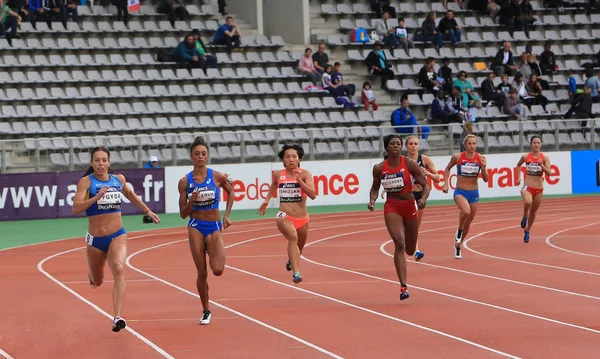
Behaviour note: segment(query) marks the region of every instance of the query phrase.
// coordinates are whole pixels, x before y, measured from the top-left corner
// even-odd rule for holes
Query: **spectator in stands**
[[[381,76],[382,84],[382,89],[387,89],[387,79],[394,79],[394,73],[389,67],[386,56],[381,47],[381,43],[375,41],[373,50],[370,52],[365,60],[365,62],[371,74]]]
[[[419,126],[416,117],[409,108],[409,101],[407,96],[403,96],[401,100],[401,107],[392,112],[391,117],[391,123],[395,128],[395,132],[403,134],[410,134],[415,133],[415,126],[417,131],[423,139],[427,139],[430,132],[430,128],[425,126]],[[398,127],[400,126],[413,126],[411,127]]]
[[[157,156],[150,156],[149,160],[144,167],[145,168],[159,168],[158,160]]]
[[[205,67],[205,62],[204,57],[200,56],[199,55],[196,47],[194,35],[188,34],[185,38],[175,49],[173,53],[173,60],[179,63],[181,67],[201,68],[204,69]]]
[[[521,74],[526,78],[529,78],[532,72],[531,68],[528,62],[528,54],[524,52],[521,55],[518,69]]]
[[[451,110],[446,103],[445,94],[443,90],[440,90],[437,94],[432,103],[431,112],[431,119],[436,120],[445,124],[449,124],[451,122],[456,122],[461,123],[462,119],[460,115],[454,111]]]
[[[2,4],[0,7],[0,36],[5,36],[10,46],[12,46],[12,39],[17,36],[17,26],[21,24],[22,19],[17,12],[11,10],[7,4],[5,4],[4,0],[0,0],[0,4]],[[7,30],[10,29],[10,31]]]
[[[169,14],[169,20],[172,26],[175,27],[175,21],[177,20],[181,21],[185,21],[189,13],[183,4],[182,0],[162,0],[157,10],[158,13],[165,13]]]
[[[225,0],[217,0],[218,8],[219,13],[223,16],[225,16],[227,13],[225,9],[227,5]]]
[[[403,18],[398,18],[398,25],[395,29],[396,39],[397,37],[398,44],[402,45],[406,53],[410,56],[409,48],[414,48],[414,44],[412,40],[410,38],[409,40],[408,32],[405,25],[405,19]]]
[[[448,10],[445,17],[440,20],[438,26],[438,30],[442,35],[442,39],[447,41],[451,41],[453,45],[459,45],[462,41],[462,31],[454,18],[454,13],[452,10]]]
[[[429,12],[426,18],[422,24],[422,29],[424,34],[425,40],[431,42],[435,45],[438,50],[444,46],[442,35],[437,29],[435,22],[436,16],[436,12]]]
[[[524,100],[524,102],[527,106],[536,105],[541,105],[545,109],[548,101],[546,97],[542,95],[543,89],[537,78],[537,75],[532,73],[525,87],[529,98]]]
[[[210,66],[212,68],[217,68],[217,59],[216,55],[208,54],[206,50],[207,50],[205,45],[202,40],[200,36],[200,31],[197,29],[195,29],[190,33],[194,36],[196,49],[199,56],[204,58],[205,65],[203,69],[206,74],[206,68]]]
[[[425,65],[421,69],[418,76],[419,85],[423,87],[429,91],[427,92],[433,93],[439,90],[439,84],[436,75],[434,65],[435,67],[435,59],[432,57],[428,57]]]
[[[365,81],[362,88],[361,99],[364,106],[364,109],[370,112],[375,111],[379,108],[379,106],[376,102],[376,99],[370,82],[369,81]]]
[[[465,140],[466,136],[467,136],[474,133],[473,130],[473,122],[469,121],[466,121],[463,126],[463,131],[460,136],[460,149],[461,153],[466,151]]]
[[[116,21],[123,21],[126,27],[128,27],[128,22],[131,16],[130,15],[128,9],[128,0],[112,0],[113,5],[117,8],[117,16]]]
[[[383,12],[387,12],[389,13],[391,17],[395,18],[396,16],[396,12],[395,7],[391,6],[390,5],[390,1],[388,0],[372,0],[370,1],[371,5],[371,9],[376,13],[376,17],[379,18],[382,16]]]
[[[461,117],[462,121],[471,121],[475,122],[476,119],[472,111],[468,108],[468,104],[464,100],[464,98],[460,92],[460,89],[457,87],[453,87],[451,95],[446,98],[446,105],[448,110],[456,114]]]
[[[321,74],[315,67],[314,62],[312,58],[312,48],[306,48],[304,55],[299,59],[298,66],[298,73],[302,75],[307,76],[315,87],[321,80]]]
[[[494,85],[495,73],[489,73],[487,79],[483,80],[481,84],[480,83],[481,89],[482,99],[488,102],[488,107],[492,101],[501,109],[504,104],[505,99],[505,95],[501,89],[496,89]]]
[[[471,82],[467,80],[468,74],[464,71],[459,71],[457,77],[454,81],[452,85],[453,88],[459,88],[460,92],[463,97],[463,103],[467,104],[467,108],[476,107],[481,107],[481,100],[474,90],[474,87]]]
[[[533,7],[530,3],[530,0],[524,0],[520,5],[520,9],[521,15],[519,19],[525,33],[528,38],[529,36],[529,30],[532,26],[538,19],[534,15]]]
[[[339,62],[335,62],[332,75],[331,75],[336,81],[342,87],[343,91],[347,96],[352,97],[355,95],[356,90],[356,86],[353,84],[347,83],[343,80],[343,76],[341,72],[341,65]]]
[[[379,40],[390,47],[390,52],[394,57],[394,50],[397,46],[398,42],[395,32],[395,28],[388,25],[389,16],[389,12],[383,12],[382,19],[378,20],[375,24],[375,31],[379,36]]]
[[[52,30],[52,21],[59,19],[65,29],[67,29],[67,24],[68,14],[72,14],[74,22],[78,23],[77,5],[75,4],[74,0],[67,0],[65,3],[65,0],[43,0],[42,3],[44,8],[45,18],[48,27]]]
[[[509,80],[509,78],[507,74],[503,74],[501,77],[501,81],[499,85],[497,86],[497,90],[501,91],[505,96],[506,98],[509,94],[509,92],[512,87],[510,83],[508,82]]]
[[[576,119],[582,119],[595,118],[592,112],[593,102],[591,95],[592,90],[588,87],[584,87],[583,93],[578,96],[577,97],[571,107],[566,113],[564,117],[566,119],[568,119],[574,115]],[[581,121],[579,124],[587,130],[587,121]]]
[[[318,51],[312,55],[312,59],[314,64],[314,67],[321,73],[325,72],[325,67],[328,63],[329,61],[328,56],[325,52],[326,47],[325,43],[320,43],[318,46]]]
[[[514,63],[513,56],[511,49],[511,45],[508,41],[503,44],[503,48],[498,51],[493,61],[494,71],[497,76],[500,76],[506,72],[509,76],[515,75],[517,68]]]
[[[456,2],[458,4],[459,8],[462,8],[463,6],[463,0],[451,0],[451,2]],[[443,6],[446,10],[447,8],[447,1],[449,0],[442,0]]]
[[[10,9],[14,11],[25,21],[29,21],[29,11],[28,0],[9,0],[4,3],[10,8]]]
[[[542,76],[542,72],[540,66],[536,63],[537,56],[532,53],[528,55],[527,62],[531,71],[531,73],[536,74],[538,81],[541,85],[544,90],[548,90],[550,89],[550,85],[548,81],[539,77]]]
[[[573,70],[569,70],[568,73],[569,77],[568,82],[568,89],[569,103],[573,103],[578,91],[577,89],[577,85]]]
[[[452,76],[453,72],[451,68],[449,66],[450,61],[449,58],[444,58],[442,61],[442,65],[438,70],[437,77],[443,80],[443,82],[442,87],[445,93],[451,93],[452,89]]]
[[[513,37],[515,28],[519,28],[521,21],[521,9],[518,0],[508,0],[501,6],[500,17],[500,23],[506,25],[509,33],[511,37]],[[528,37],[528,32],[526,34]]]
[[[525,112],[526,108],[521,104],[518,92],[516,88],[511,88],[508,95],[505,100],[504,107],[504,112],[509,115],[515,120],[519,120],[521,117],[525,117]]]
[[[234,50],[239,51],[241,42],[240,41],[242,34],[239,30],[237,24],[233,23],[233,18],[230,16],[228,16],[225,23],[219,26],[213,38],[213,43],[219,45],[223,45],[227,46],[228,53],[230,53]]]
[[[337,81],[332,81],[333,66],[327,64],[321,78],[322,82],[322,87],[331,94],[335,98],[342,96],[346,96],[347,95],[344,90],[343,86]]]
[[[588,68],[585,72],[586,79],[584,83],[584,88],[589,88],[591,92],[591,96],[592,100],[596,103],[600,102],[600,97],[599,93],[600,87],[598,78],[594,73],[592,68]]]
[[[29,0],[29,10],[30,8],[29,17],[30,21],[34,29],[36,29],[36,24],[38,20],[43,20],[44,18],[44,13],[43,0]]]
[[[544,47],[544,51],[540,54],[540,61],[539,65],[541,69],[543,75],[550,75],[556,73],[558,69],[556,63],[556,59],[555,55],[551,50],[551,42],[546,42]]]

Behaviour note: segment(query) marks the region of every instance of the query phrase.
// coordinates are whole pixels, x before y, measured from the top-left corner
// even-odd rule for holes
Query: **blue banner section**
[[[576,194],[580,193],[600,193],[600,150],[586,150],[582,151],[571,151],[572,183],[572,193]]]

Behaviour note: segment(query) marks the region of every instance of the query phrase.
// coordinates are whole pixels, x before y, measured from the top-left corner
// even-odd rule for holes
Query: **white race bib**
[[[114,192],[108,192],[104,194],[102,198],[96,202],[100,205],[104,205],[121,204],[122,199],[122,195],[121,192],[116,191]]]
[[[381,183],[384,189],[388,192],[400,192],[404,187],[405,186],[404,182],[404,178],[401,174],[399,177],[386,178],[381,180]]]
[[[284,212],[280,211],[279,210],[276,216],[276,218],[283,218],[287,216],[288,215]]]
[[[478,165],[470,164],[464,164],[462,165],[461,166],[461,174],[464,176],[473,177],[478,175],[480,169]]]
[[[526,165],[526,170],[527,174],[532,175],[541,175],[542,171],[542,167],[540,163],[538,162],[531,162]]]
[[[93,245],[93,241],[94,237],[88,233],[87,233],[85,237],[85,240],[86,244],[91,245]]]

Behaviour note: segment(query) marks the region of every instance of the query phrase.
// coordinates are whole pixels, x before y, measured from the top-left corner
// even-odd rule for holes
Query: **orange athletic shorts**
[[[395,213],[401,215],[404,220],[416,219],[418,214],[418,207],[415,201],[411,200],[387,199],[384,205],[384,215],[390,213]]]
[[[309,223],[309,218],[308,213],[305,217],[301,218],[292,217],[286,214],[285,212],[279,211],[276,216],[278,218],[285,218],[291,221],[293,225],[296,230],[302,227],[306,224]]]
[[[523,184],[522,190],[526,190],[527,192],[531,193],[533,197],[537,196],[537,195],[542,193],[543,192],[543,188],[535,188],[524,185]]]

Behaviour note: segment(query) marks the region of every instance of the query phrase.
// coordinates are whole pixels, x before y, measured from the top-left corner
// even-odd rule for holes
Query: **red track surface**
[[[312,216],[310,238],[300,267],[305,281],[295,286],[285,268],[286,244],[277,231],[273,220],[235,223],[225,234],[228,267],[221,278],[210,276],[213,322],[208,327],[196,324],[202,310],[195,290],[195,271],[187,245],[185,227],[130,235],[127,297],[124,312],[130,327],[140,335],[127,331],[112,333],[110,320],[89,304],[111,314],[111,281],[94,291],[86,284],[87,270],[84,250],[65,252],[83,246],[81,238],[0,251],[0,284],[4,289],[0,302],[5,310],[0,325],[0,348],[16,359],[25,358],[284,358],[398,358],[400,354],[416,358],[477,358],[500,357],[540,358],[598,358],[600,354],[600,281],[599,198],[569,200],[546,199],[542,205],[528,245],[523,243],[520,225],[522,202],[480,204],[460,261],[453,258],[452,239],[459,211],[454,207],[429,207],[421,229],[420,246],[426,255],[421,263],[409,262],[410,300],[399,302],[399,287],[390,254],[393,250],[380,212]],[[72,293],[53,281],[51,277],[71,289]]]

